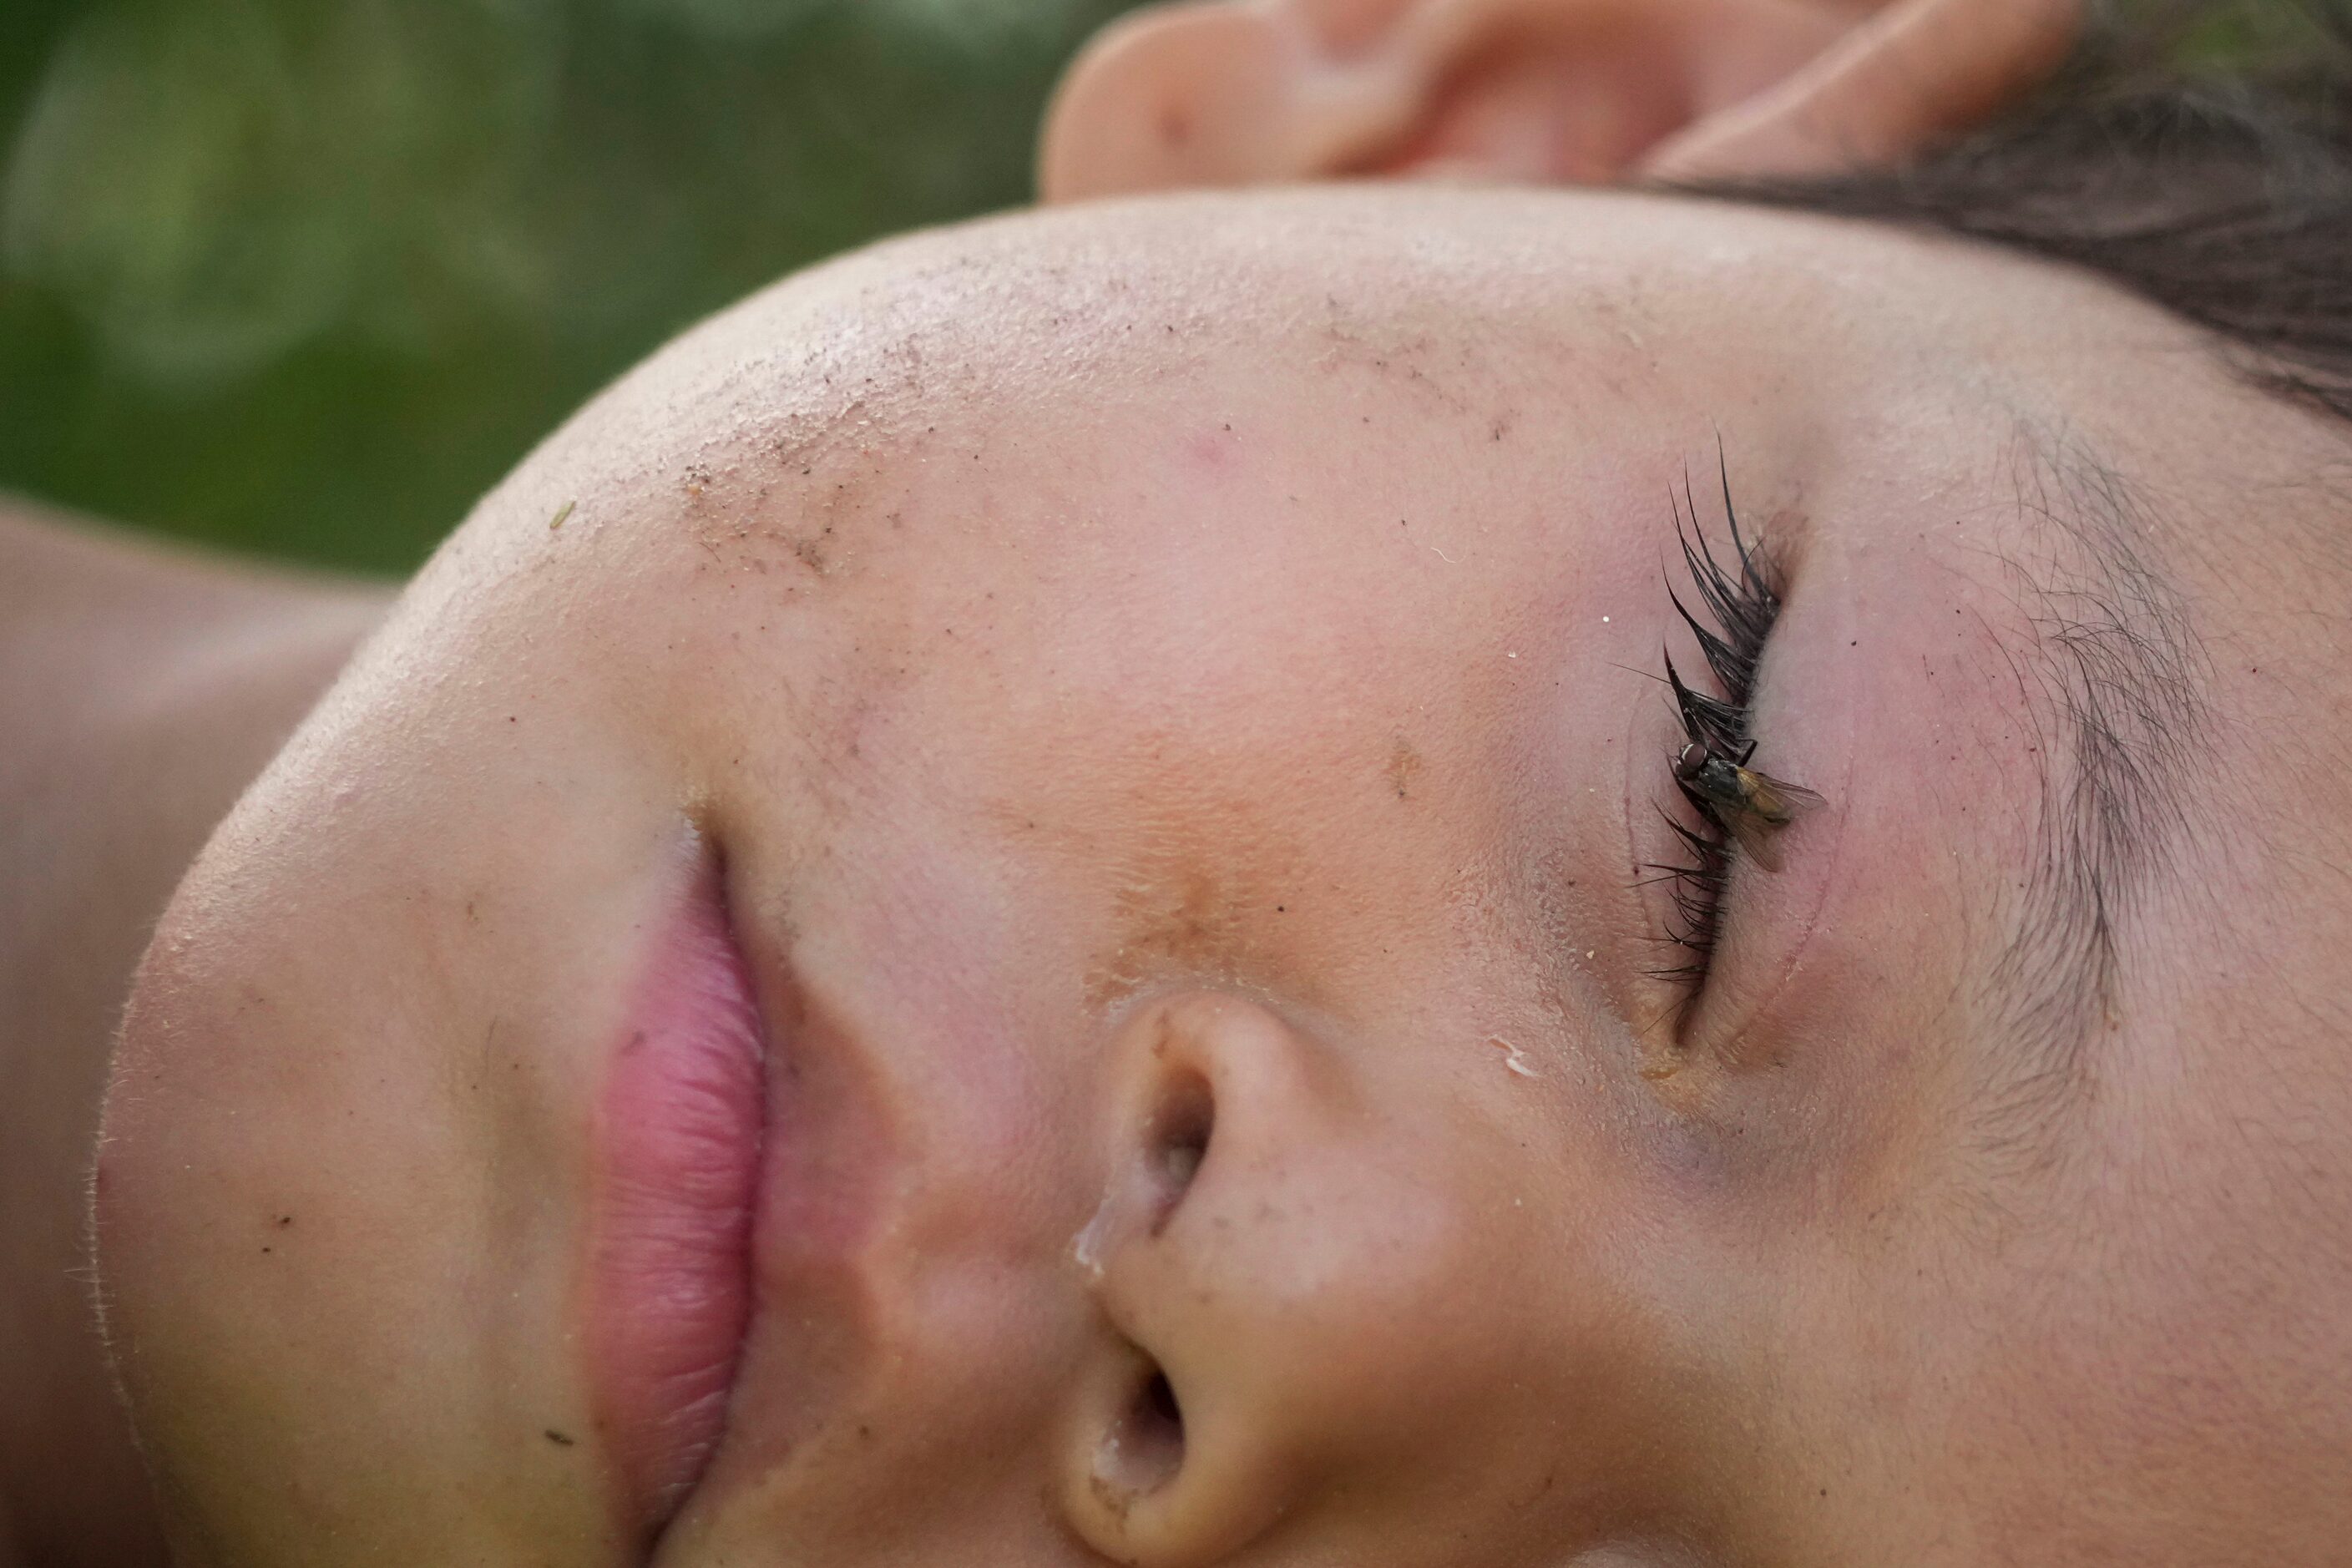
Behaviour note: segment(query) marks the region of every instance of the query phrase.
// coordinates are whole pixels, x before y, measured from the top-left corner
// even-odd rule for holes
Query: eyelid
[[[1855,788],[1868,782],[1858,771],[1859,741],[1878,692],[1873,662],[1855,634],[1856,605],[1851,594],[1836,589],[1809,594],[1791,584],[1752,700],[1773,758],[1823,797],[1823,805],[1785,830],[1782,871],[1734,873],[1726,907],[1733,917],[1725,923],[1708,984],[1690,1001],[1676,1034],[1685,1051],[1738,1056],[1750,1032],[1767,1028],[1790,985],[1813,963],[1818,937],[1836,925],[1836,900],[1854,872],[1852,825],[1862,812]]]
[[[1657,811],[1667,837],[1663,858],[1643,864],[1664,879],[1666,911],[1661,919],[1661,936],[1674,952],[1651,974],[1677,993],[1670,1005],[1678,1030],[1683,1016],[1705,991],[1722,931],[1726,899],[1740,856],[1731,842],[1741,819],[1727,814],[1722,801],[1736,795],[1745,776],[1724,777],[1725,768],[1746,762],[1753,752],[1751,709],[1758,673],[1781,608],[1780,584],[1760,542],[1752,546],[1738,522],[1726,464],[1720,470],[1728,563],[1702,527],[1687,478],[1680,496],[1671,498],[1683,572],[1689,578],[1687,604],[1669,570],[1664,591],[1716,689],[1683,676],[1669,647],[1661,655],[1680,739],[1664,769],[1669,788]],[[1685,765],[1695,747],[1701,765],[1694,771]]]

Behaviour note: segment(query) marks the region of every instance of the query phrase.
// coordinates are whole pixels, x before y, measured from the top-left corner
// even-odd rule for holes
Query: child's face
[[[2347,930],[2341,774],[2314,761],[2343,729],[2340,593],[2283,487],[2323,437],[2229,382],[2168,322],[2054,270],[1832,224],[1629,198],[1354,192],[1105,209],[921,238],[796,280],[697,331],[595,403],[487,500],[211,847],[163,924],[132,1009],[97,1178],[101,1258],[120,1364],[192,1563],[1162,1565],[2173,1561],[2313,1561],[2352,1528],[2326,1469],[2352,1442],[2347,1028],[2327,963]],[[1752,695],[1753,765],[1827,797],[1780,834],[1780,871],[1734,865],[1703,990],[1674,978],[1676,723],[1660,654],[1696,679],[1676,504],[1727,560],[1717,451],[1746,531],[1765,541],[1787,589]]]

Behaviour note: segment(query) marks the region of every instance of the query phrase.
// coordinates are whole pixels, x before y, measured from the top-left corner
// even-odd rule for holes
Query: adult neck
[[[116,1022],[149,929],[208,833],[322,691],[390,603],[385,588],[221,564],[0,498],[0,1568],[130,1568],[169,1561],[97,1331],[85,1241],[84,1189]]]

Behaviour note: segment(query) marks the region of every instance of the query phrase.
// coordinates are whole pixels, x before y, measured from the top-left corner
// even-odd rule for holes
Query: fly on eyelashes
[[[1799,816],[1822,803],[1816,793],[1749,766],[1759,744],[1752,732],[1751,699],[1756,672],[1781,605],[1778,574],[1769,557],[1748,544],[1733,506],[1727,468],[1719,460],[1724,508],[1731,537],[1730,562],[1720,561],[1700,529],[1687,481],[1681,497],[1673,497],[1678,541],[1696,609],[1668,581],[1668,598],[1693,635],[1719,695],[1695,688],[1684,679],[1668,653],[1661,657],[1685,741],[1668,760],[1668,774],[1690,817],[1659,807],[1682,852],[1682,859],[1648,865],[1669,887],[1673,910],[1663,939],[1677,951],[1675,960],[1652,973],[1695,994],[1708,974],[1720,930],[1723,897],[1735,855],[1743,855],[1769,872],[1780,869],[1778,833]]]

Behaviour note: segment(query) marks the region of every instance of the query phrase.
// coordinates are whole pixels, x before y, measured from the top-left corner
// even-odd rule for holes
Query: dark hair
[[[2292,399],[2352,420],[2352,0],[2237,0],[2236,4],[2159,1],[2101,8],[2072,58],[2042,89],[1991,124],[1900,167],[1806,179],[1708,184],[1705,195],[1949,232],[2087,269],[2208,330],[2248,379]]]

